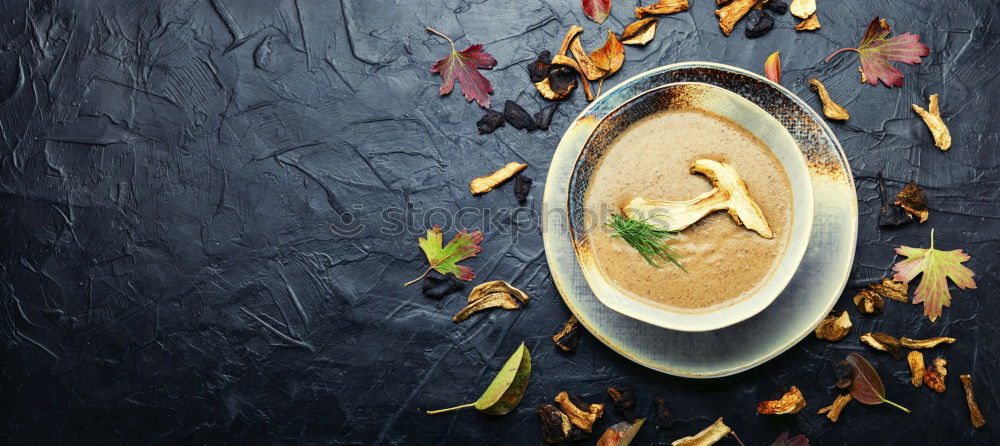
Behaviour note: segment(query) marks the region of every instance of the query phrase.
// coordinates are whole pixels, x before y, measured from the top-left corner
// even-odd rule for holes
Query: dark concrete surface
[[[817,75],[853,117],[833,126],[857,176],[860,216],[856,265],[838,308],[849,308],[856,325],[852,337],[833,345],[811,338],[756,369],[729,378],[699,381],[668,377],[628,362],[586,334],[576,355],[556,351],[549,338],[569,314],[549,278],[540,232],[512,196],[513,183],[480,197],[469,196],[468,181],[511,161],[526,161],[535,184],[525,208],[538,211],[549,158],[568,123],[586,104],[578,91],[559,108],[550,130],[527,133],[508,127],[481,137],[473,125],[483,112],[458,94],[438,97],[439,78],[428,70],[450,47],[423,29],[431,25],[466,45],[481,42],[499,63],[485,74],[495,86],[494,108],[513,98],[533,113],[543,104],[522,67],[542,49],[555,50],[567,26],[581,24],[588,49],[603,43],[605,27],[617,31],[632,20],[633,1],[616,0],[604,26],[586,20],[577,0],[463,1],[254,0],[84,1],[3,0],[0,14],[0,434],[6,444],[540,444],[540,424],[533,408],[563,390],[603,403],[607,386],[633,384],[639,388],[640,414],[650,412],[653,395],[665,395],[677,423],[670,431],[645,428],[634,444],[668,444],[723,416],[747,445],[768,445],[782,430],[806,434],[818,445],[996,444],[1000,442],[998,254],[1000,250],[1000,138],[996,119],[1000,18],[993,0],[819,2],[820,31],[796,34],[791,15],[777,17],[776,29],[760,39],[746,40],[742,23],[728,39],[719,32],[710,0],[693,0],[691,11],[663,17],[655,39],[645,48],[628,47],[626,64],[605,87],[660,64],[693,60],[717,61],[760,72],[767,54],[781,49],[785,86],[818,106],[805,81]],[[505,278],[533,298],[522,311],[491,311],[455,325],[449,318],[463,306],[464,292],[436,301],[400,284],[420,274],[425,264],[416,240],[431,207],[451,212],[471,207],[457,226],[486,230],[482,254],[465,262],[478,272],[476,282]],[[953,304],[934,325],[921,316],[921,307],[889,302],[884,316],[861,317],[849,300],[867,282],[889,275],[898,244],[926,247],[933,227],[939,249],[966,248],[979,289],[953,292]],[[834,49],[855,45],[874,15],[886,17],[896,33],[917,32],[932,51],[921,66],[903,66],[905,87],[893,89],[860,85],[855,54],[821,62]],[[928,353],[949,359],[946,393],[911,388],[906,365],[861,347],[855,336],[877,330],[913,337],[953,335],[959,342]],[[814,412],[832,401],[830,360],[861,351],[883,375],[890,398],[914,410],[908,415],[890,407],[851,404],[836,425]],[[535,364],[525,398],[515,413],[495,418],[471,410],[430,417],[421,411],[475,400],[508,355],[524,340]],[[912,178],[927,189],[932,214],[928,223],[882,230],[875,223],[880,204],[874,176],[882,171],[893,193]],[[955,144],[946,154],[933,147],[928,130],[909,107],[938,92]],[[789,384],[801,388],[810,405],[797,416],[756,416],[755,405]],[[971,372],[987,426],[972,430],[957,375]],[[410,206],[421,211],[405,231],[388,232],[383,209]],[[598,425],[597,433],[621,418],[610,409]],[[448,223],[439,211],[429,221]]]

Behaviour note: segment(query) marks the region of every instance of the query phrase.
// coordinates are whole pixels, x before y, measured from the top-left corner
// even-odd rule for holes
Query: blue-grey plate
[[[609,347],[639,364],[674,375],[698,378],[725,376],[749,369],[783,352],[811,333],[832,308],[845,286],[853,260],[857,233],[857,200],[851,172],[845,156],[833,133],[818,114],[791,92],[759,75],[727,65],[703,62],[687,62],[653,69],[625,81],[604,94],[583,110],[566,131],[553,157],[546,181],[542,210],[543,234],[547,260],[555,283],[568,307],[591,333]],[[577,161],[593,131],[603,119],[623,104],[652,89],[676,82],[697,82],[717,86],[738,94],[765,110],[787,129],[805,157],[814,195],[813,224],[808,246],[799,267],[788,284],[772,304],[756,315],[739,323],[712,331],[688,332],[666,329],[628,317],[603,305],[590,289],[577,259],[568,216],[569,184]]]

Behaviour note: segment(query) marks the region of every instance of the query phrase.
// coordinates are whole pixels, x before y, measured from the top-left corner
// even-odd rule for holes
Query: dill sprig
[[[665,230],[647,222],[648,218],[639,220],[612,213],[609,219],[605,224],[614,230],[611,237],[619,237],[639,252],[650,265],[659,268],[659,266],[654,259],[660,259],[672,263],[686,272],[685,268],[677,261],[680,257],[666,242],[671,239],[676,231]]]

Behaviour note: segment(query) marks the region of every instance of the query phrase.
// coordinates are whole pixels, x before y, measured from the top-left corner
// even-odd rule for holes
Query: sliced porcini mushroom
[[[972,379],[970,375],[962,374],[960,377],[965,393],[966,402],[969,409],[971,422],[975,428],[979,428],[986,424],[986,421],[981,412],[975,400]]]
[[[582,70],[582,68],[574,59],[564,55],[558,54],[553,59],[552,65],[556,66],[564,66],[569,67],[579,73],[580,78],[587,101],[592,101],[594,97],[591,90],[586,76]]]
[[[828,419],[835,423],[838,421],[841,413],[844,408],[853,398],[850,394],[842,394],[837,396],[834,402],[830,405],[821,409],[816,413],[821,414],[826,414]]]
[[[951,344],[956,342],[956,338],[948,337],[937,337],[926,339],[912,339],[901,336],[900,341],[902,346],[907,348],[916,349],[933,348],[942,344]]]
[[[596,420],[603,414],[604,404],[587,404],[575,398],[570,398],[566,391],[559,393],[554,400],[559,407],[567,416],[572,424],[580,428],[585,432],[590,433]]]
[[[908,354],[907,359],[911,372],[911,384],[915,387],[920,387],[923,382],[923,377],[925,368],[923,355],[920,351],[914,350]]]
[[[670,446],[709,446],[714,444],[729,435],[732,429],[723,422],[723,418],[720,417],[711,425],[694,435],[681,438],[672,442]]]
[[[605,70],[597,66],[582,46],[579,38],[571,40],[569,49],[578,63],[581,73],[585,75],[587,79],[593,81],[601,79],[609,74],[608,70]]]
[[[647,219],[647,222],[671,231],[680,231],[695,223],[711,213],[725,209],[736,222],[768,239],[773,238],[773,234],[762,212],[752,199],[744,182],[740,177],[735,168],[728,164],[706,159],[700,159],[693,162],[690,169],[691,173],[700,173],[708,177],[714,185],[713,189],[690,200],[680,202],[649,200],[641,197],[635,198],[624,205],[623,212],[629,217],[635,219]]]
[[[842,310],[839,314],[833,310],[819,325],[815,330],[815,334],[817,338],[835,342],[840,340],[847,336],[852,327],[852,323],[847,312]]]
[[[922,118],[931,132],[936,147],[943,151],[947,151],[951,147],[952,139],[949,130],[941,117],[938,100],[938,94],[932,94],[929,98],[929,104],[927,110],[915,104],[911,104],[912,109]]]
[[[789,9],[792,14],[793,15],[801,19],[806,19],[816,12],[816,0],[792,0]]]
[[[822,82],[815,78],[810,78],[809,83],[819,96],[823,107],[824,114],[828,119],[835,120],[848,120],[850,116],[848,111],[834,101],[829,94]]]

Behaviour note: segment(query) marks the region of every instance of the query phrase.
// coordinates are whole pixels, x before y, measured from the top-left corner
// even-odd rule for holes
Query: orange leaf
[[[767,58],[765,64],[764,69],[766,77],[776,83],[780,83],[781,72],[780,51],[776,51]]]
[[[608,30],[608,37],[605,43],[602,47],[595,50],[589,55],[595,66],[607,72],[604,77],[609,76],[615,72],[622,66],[624,59],[624,47],[618,38],[616,34]]]

